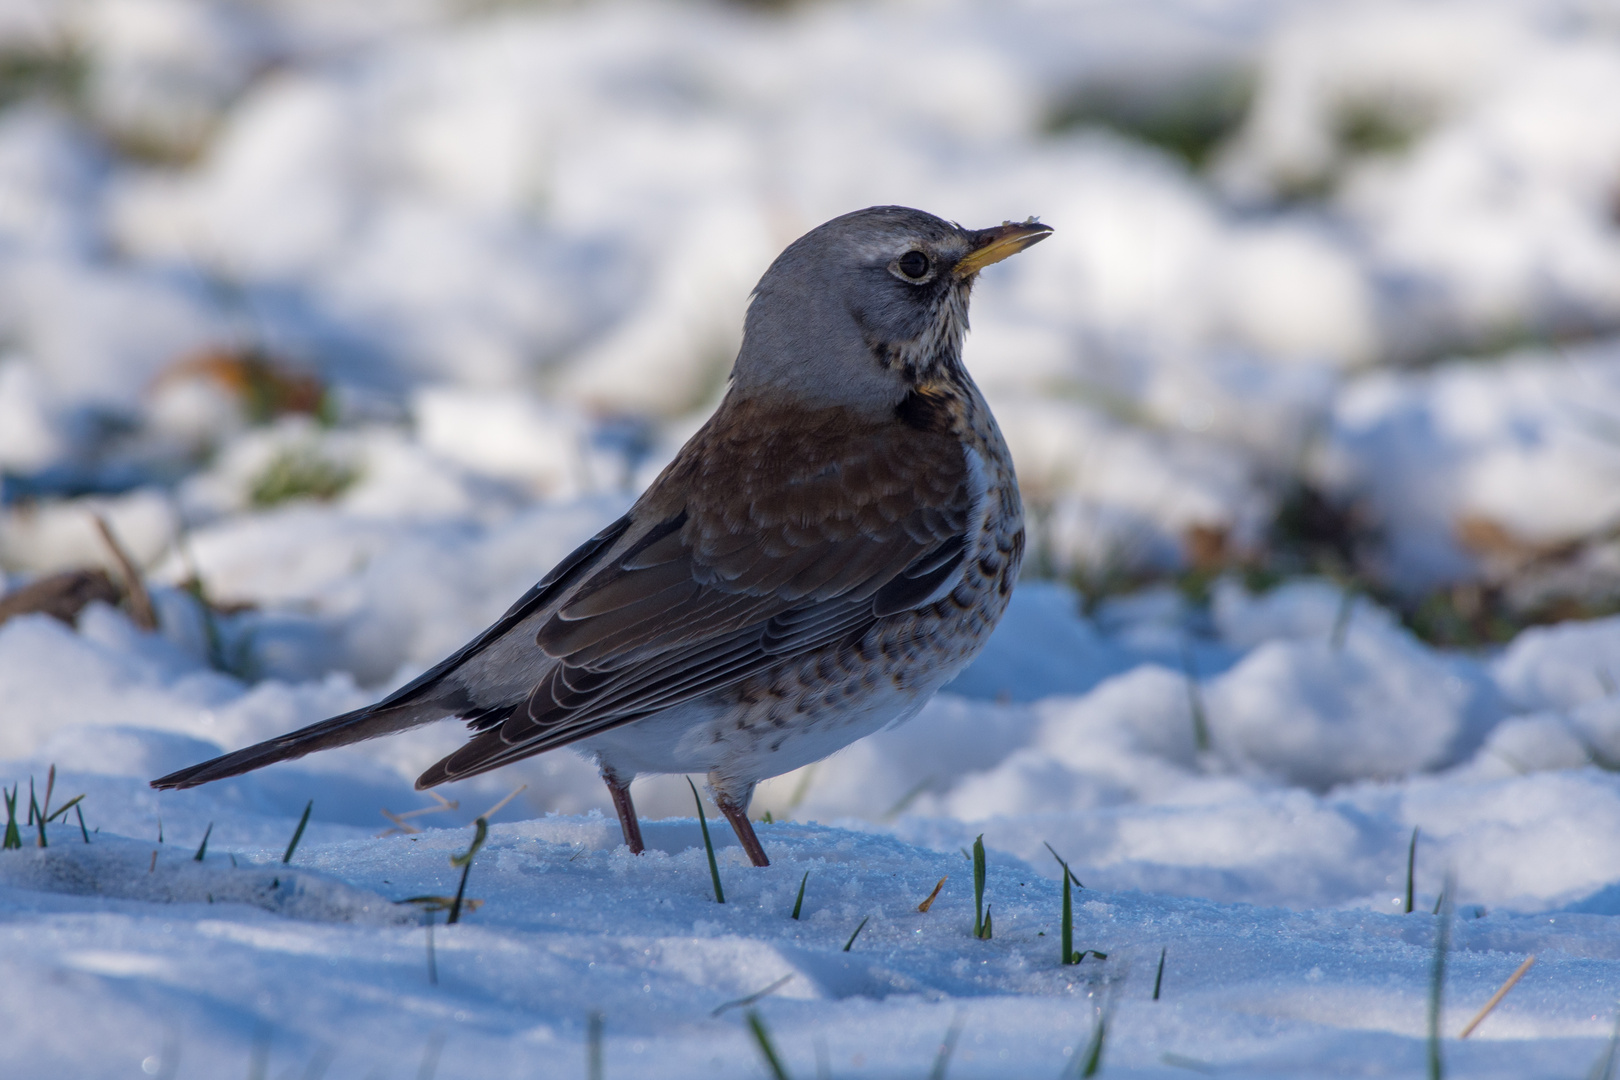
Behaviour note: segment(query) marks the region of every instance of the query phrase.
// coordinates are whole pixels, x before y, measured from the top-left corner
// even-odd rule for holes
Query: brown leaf
[[[57,573],[38,579],[0,598],[0,624],[20,614],[45,613],[71,626],[84,607],[97,600],[112,604],[119,602],[121,593],[108,574],[100,569],[77,569]]]

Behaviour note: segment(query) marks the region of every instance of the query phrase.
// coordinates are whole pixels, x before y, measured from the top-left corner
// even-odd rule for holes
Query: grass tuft
[[[856,928],[841,951],[850,952],[857,937],[867,924],[870,918],[869,915],[862,919],[861,923]]]
[[[285,449],[278,453],[252,481],[248,497],[255,508],[265,508],[296,499],[311,499],[317,501],[330,501],[351,487],[359,477],[358,470],[324,456],[314,447],[300,446]]]
[[[214,823],[210,822],[205,831],[205,834],[194,856],[194,861],[201,863],[205,860],[208,842],[211,835],[211,831]]]
[[[1152,995],[1152,1000],[1157,1001],[1160,999],[1161,990],[1167,952],[1167,947],[1162,947],[1157,969]]]
[[[747,1023],[768,1069],[774,1080],[790,1080],[790,1076],[784,1065],[761,1015],[757,1010],[747,1013]]]
[[[304,834],[312,810],[313,800],[307,802],[297,827],[281,860],[283,864],[289,864]],[[160,843],[161,841],[161,822],[160,824]]]
[[[1419,827],[1414,827],[1409,845],[1404,912],[1409,915],[1414,909],[1414,885],[1415,855],[1419,834]]]
[[[20,830],[16,821],[16,812],[20,784],[14,784],[10,791],[2,790],[7,812],[7,821],[5,829],[3,843],[0,843],[0,849],[20,849],[22,845],[20,837]]]
[[[975,918],[973,934],[976,939],[987,940],[991,938],[991,931],[984,904],[984,896],[986,877],[986,860],[982,834],[974,842],[972,856],[974,879],[975,909]]]
[[[716,902],[721,904],[725,903],[722,885],[718,869],[717,861],[701,801],[694,784],[688,776],[689,787],[692,791],[697,808],[703,838]]]
[[[1245,72],[1223,71],[1192,74],[1161,85],[1126,87],[1104,84],[1079,86],[1066,93],[1043,119],[1042,129],[1055,136],[1080,127],[1099,126],[1154,146],[1175,155],[1193,169],[1202,169],[1242,124],[1254,92],[1254,78]]]
[[[800,919],[808,876],[808,869],[803,875],[792,912],[790,917],[795,920]]]
[[[1073,947],[1073,914],[1071,884],[1083,888],[1067,864],[1050,845],[1045,844],[1062,869],[1062,902],[1060,944],[1060,965],[1072,965],[1081,963],[1087,954],[1102,960],[1107,960],[1107,954],[1094,950],[1075,951]],[[984,938],[990,938],[987,914]]]

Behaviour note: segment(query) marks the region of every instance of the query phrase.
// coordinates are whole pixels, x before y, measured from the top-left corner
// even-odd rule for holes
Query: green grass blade
[[[66,814],[70,809],[74,809],[85,797],[85,794],[80,794],[49,814],[47,821],[53,821],[60,816],[65,821]]]
[[[947,1069],[963,1027],[962,1017],[959,1012],[949,1027],[936,1055],[928,1080],[945,1080]]]
[[[434,1080],[447,1036],[445,1032],[439,1031],[430,1035],[424,1048],[423,1055],[417,1074],[417,1080]]]
[[[428,909],[423,911],[426,931],[426,951],[429,980],[431,985],[438,985],[438,978],[434,940],[434,926],[432,910]]]
[[[892,822],[935,784],[935,777],[931,775],[921,780],[898,799],[880,818],[883,823]]]
[[[1064,869],[1067,876],[1072,882],[1075,888],[1081,889],[1085,888],[1083,884],[1073,872],[1066,860],[1063,859],[1048,842],[1043,842],[1043,844]]]
[[[488,834],[487,817],[481,816],[475,820],[475,836],[467,851],[451,857],[451,865],[460,867],[462,871],[457,891],[454,897],[447,920],[447,925],[458,923],[473,859],[483,846]]]
[[[31,781],[30,802],[30,823],[35,825],[37,833],[36,846],[40,848],[48,847],[46,832],[46,823],[43,813],[37,805]]]
[[[90,844],[89,834],[82,813],[82,808],[75,807],[76,816],[81,829],[81,833],[85,844]]]
[[[1190,650],[1184,648],[1182,658],[1196,751],[1201,754],[1206,753],[1210,750],[1211,742],[1206,712],[1199,682]]]
[[[301,840],[311,814],[313,803],[312,799],[307,803],[296,829],[284,854],[282,861],[285,864],[289,863],[295,852]]]
[[[984,909],[983,902],[986,874],[986,861],[982,833],[974,841],[972,855],[974,881],[975,909],[974,936],[979,939],[984,939]]]
[[[261,1023],[256,1028],[250,1054],[248,1073],[249,1080],[267,1080],[271,1045],[271,1032],[268,1026]]]
[[[982,940],[991,940],[993,936],[992,914],[991,907],[987,904],[982,930]]]
[[[723,891],[716,858],[700,797],[697,792],[694,784],[688,776],[688,781],[696,804],[716,901],[721,904],[725,903]]]
[[[488,831],[488,823],[487,818],[481,816],[474,821],[475,836],[467,851],[456,855],[451,856],[451,864],[455,867],[464,867],[470,865],[474,857],[481,849],[487,839]]]
[[[842,951],[849,953],[856,939],[869,920],[870,916],[866,916],[856,928],[846,943]]]
[[[48,847],[46,831],[46,823],[44,811],[37,802],[33,779],[31,775],[30,780],[30,796],[28,824],[35,827],[37,833],[36,846],[40,848]],[[51,789],[54,785],[54,766],[52,766],[46,798],[48,804]]]
[[[1409,915],[1414,909],[1414,879],[1416,846],[1419,835],[1419,827],[1414,827],[1409,845],[1404,912]]]
[[[1441,1052],[1441,1026],[1447,954],[1449,950],[1453,906],[1451,900],[1453,893],[1452,882],[1449,874],[1442,888],[1441,910],[1438,916],[1430,994],[1429,999],[1427,1052],[1429,1080],[1443,1080],[1444,1070]]]
[[[790,1080],[790,1076],[785,1067],[775,1047],[761,1015],[756,1011],[750,1011],[747,1015],[747,1023],[768,1069],[774,1080]]]
[[[458,887],[452,902],[447,920],[447,925],[458,924],[464,898],[467,881],[470,873],[471,862],[469,861],[463,865]]]
[[[1098,1012],[1093,1032],[1085,1053],[1081,1059],[1078,1075],[1082,1078],[1095,1077],[1100,1071],[1106,1038],[1108,1023],[1107,1012],[1105,1008]]]
[[[1068,965],[1075,962],[1073,946],[1073,918],[1071,885],[1065,865],[1062,883],[1062,899],[1060,945],[1061,965]]]
[[[791,919],[799,920],[800,918],[808,876],[808,871],[805,871],[801,883],[791,915]]]
[[[205,859],[208,843],[211,833],[213,822],[210,822],[206,830],[198,849],[194,856],[194,861],[202,863]]]
[[[603,1033],[604,1023],[603,1013],[593,1010],[587,1017],[587,1080],[603,1080],[604,1075]]]
[[[7,818],[3,842],[0,847],[4,849],[20,849],[22,845],[20,837],[20,830],[16,821],[16,811],[20,788],[20,784],[16,784],[11,790],[2,792],[6,804]]]
[[[733,1008],[746,1008],[769,996],[784,986],[794,978],[794,973],[790,972],[760,990],[737,999],[726,1002],[711,1011],[711,1017],[716,1017]]]

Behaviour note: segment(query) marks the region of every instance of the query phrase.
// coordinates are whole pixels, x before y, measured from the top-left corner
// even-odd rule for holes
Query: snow
[[[592,1013],[602,1015],[605,1076],[767,1076],[745,1014],[758,1009],[792,1076],[926,1076],[953,1029],[952,1078],[1076,1074],[1100,1016],[1107,1020],[1102,1076],[1422,1075],[1441,890],[1453,908],[1441,1027],[1447,1076],[1602,1076],[1620,989],[1620,458],[1620,48],[1614,4],[1585,0],[1460,2],[815,0],[784,6],[640,0],[548,5],[409,0],[14,0],[0,16],[0,592],[75,567],[123,573],[93,522],[101,515],[147,579],[158,629],[98,602],[67,625],[35,613],[0,622],[0,782],[83,803],[0,858],[0,1002],[11,1018],[0,1073],[84,1077],[585,1075]],[[1038,213],[1056,232],[978,283],[966,356],[1012,446],[1029,515],[1029,559],[1005,620],[979,659],[913,720],[760,787],[752,807],[773,866],[755,870],[709,808],[726,903],[716,904],[685,777],[636,781],[649,852],[630,857],[590,763],[560,751],[424,796],[411,780],[464,737],[454,724],[346,748],[187,792],[153,792],[151,777],[376,700],[485,628],[562,556],[620,514],[718,401],[751,286],[784,244],[829,216],[883,201],[912,204],[976,226]],[[459,923],[400,900],[455,894],[477,815],[524,783],[473,859]],[[994,938],[975,940],[969,847],[984,836]],[[1060,869],[1048,846],[1072,865],[1078,966],[1059,964]],[[1459,1029],[1528,954],[1537,963],[1472,1038]],[[1437,644],[1434,612],[1470,629],[1458,648]]]

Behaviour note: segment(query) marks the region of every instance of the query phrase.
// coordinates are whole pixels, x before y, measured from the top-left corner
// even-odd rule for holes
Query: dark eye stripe
[[[920,279],[928,273],[930,266],[928,258],[920,251],[912,250],[901,256],[897,262],[897,266],[903,274],[912,279]]]

